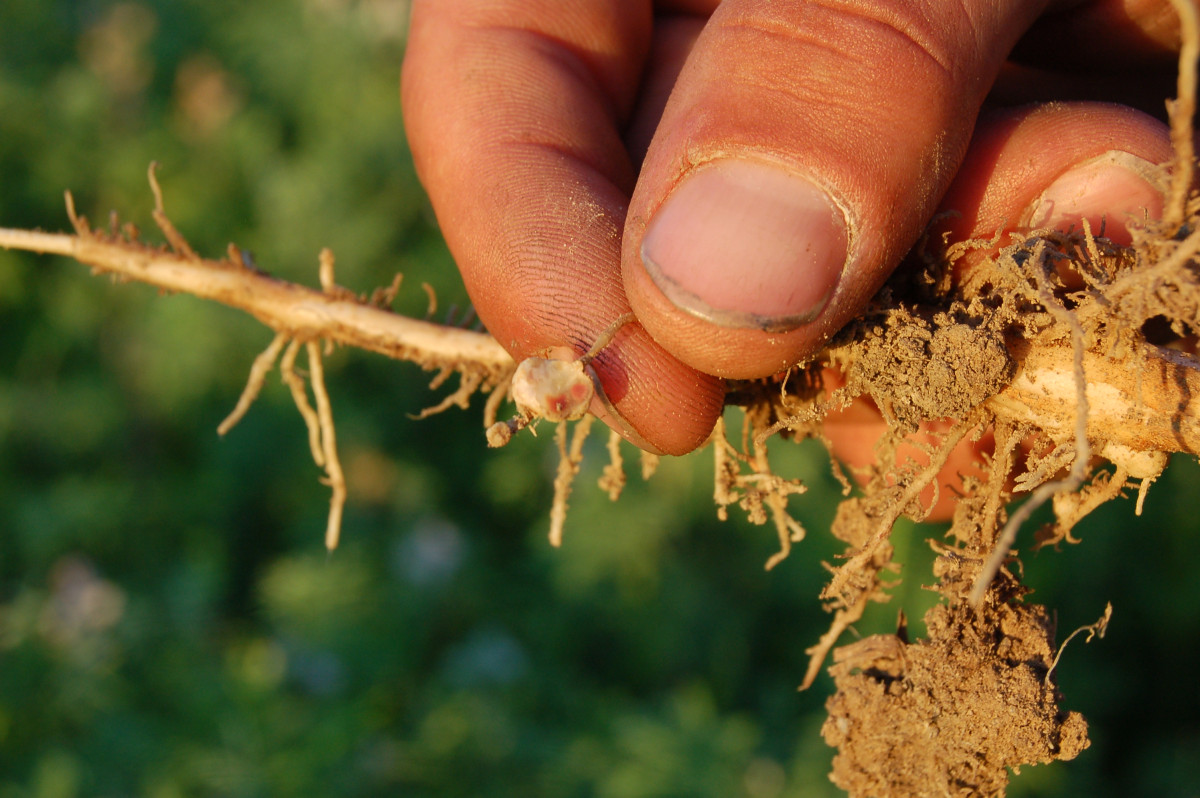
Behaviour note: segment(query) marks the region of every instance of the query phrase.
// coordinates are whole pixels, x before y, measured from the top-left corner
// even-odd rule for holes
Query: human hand
[[[1002,225],[1068,224],[1085,216],[1119,236],[1126,212],[1160,214],[1162,195],[1138,171],[1170,157],[1164,123],[1128,106],[1053,103],[976,116],[989,94],[998,102],[1085,98],[1123,99],[1155,110],[1169,93],[1179,29],[1167,0],[1097,0],[1068,7],[1039,0],[1001,3],[973,0],[824,2],[575,0],[571,2],[415,0],[403,82],[405,121],[418,169],[478,313],[491,332],[517,359],[558,349],[580,355],[614,319],[633,309],[637,316],[593,362],[607,398],[592,405],[600,417],[644,448],[678,455],[702,444],[722,409],[723,379],[769,376],[811,353],[861,310],[936,212],[945,207],[960,211],[957,234],[989,236]],[[867,425],[850,423],[834,442],[843,457],[869,450]],[[1015,44],[1025,67],[1005,62]]]

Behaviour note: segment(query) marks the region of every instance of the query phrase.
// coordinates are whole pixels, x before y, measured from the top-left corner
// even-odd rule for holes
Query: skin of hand
[[[612,321],[632,309],[637,316],[593,362],[605,390],[592,409],[626,438],[651,451],[680,455],[703,444],[722,409],[723,379],[771,376],[814,351],[860,311],[936,213],[953,208],[955,237],[989,237],[1001,226],[1068,225],[1086,217],[1119,239],[1129,214],[1161,214],[1162,194],[1148,175],[1171,155],[1161,99],[1171,95],[1180,28],[1167,0],[1098,0],[1079,2],[960,0],[673,0],[415,0],[401,88],[407,131],[416,165],[476,309],[489,330],[518,360],[536,354],[580,355]],[[853,463],[866,460],[882,428],[878,414],[859,406],[826,425],[837,455]]]

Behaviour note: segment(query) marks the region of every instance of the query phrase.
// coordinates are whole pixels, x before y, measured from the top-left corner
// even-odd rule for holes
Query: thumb
[[[622,259],[626,293],[641,323],[670,353],[703,372],[731,378],[757,378],[782,370],[813,351],[864,306],[924,228],[964,154],[979,106],[1012,45],[1042,9],[1041,0],[995,3],[990,0],[834,0],[778,3],[767,0],[727,0],[718,6],[681,72],[646,157],[629,210]]]

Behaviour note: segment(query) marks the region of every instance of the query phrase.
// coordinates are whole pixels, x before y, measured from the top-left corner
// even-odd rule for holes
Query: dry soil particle
[[[828,718],[821,731],[827,743],[838,748],[830,779],[851,796],[1003,796],[1010,768],[1073,758],[1088,746],[1086,721],[1079,713],[1059,711],[1057,688],[1045,678],[1054,654],[1054,624],[1045,608],[1010,602],[984,609],[979,615],[967,607],[936,606],[927,613],[928,638],[909,644],[897,635],[876,635],[835,651],[834,679],[838,690],[827,702]]]
[[[1011,380],[1014,368],[1002,335],[982,327],[960,322],[932,323],[901,309],[888,313],[886,320],[864,338],[855,354],[849,381],[861,381],[854,391],[868,393],[895,428],[902,432],[914,431],[921,421],[945,418],[963,418],[975,407],[998,392]]]

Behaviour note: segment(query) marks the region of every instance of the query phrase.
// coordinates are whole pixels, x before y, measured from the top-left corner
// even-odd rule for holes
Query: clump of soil
[[[1048,677],[1054,657],[1054,624],[1046,608],[1009,601],[989,605],[979,616],[968,606],[935,606],[925,616],[929,637],[909,644],[903,634],[873,636],[835,650],[831,669],[838,690],[826,703],[829,716],[821,731],[826,742],[840,750],[833,763],[832,781],[852,795],[933,795],[966,796],[1003,794],[1010,770],[1028,764],[1072,759],[1088,746],[1087,723],[1078,712],[1065,712],[1058,707],[1060,696]]]
[[[863,346],[854,361],[854,372],[862,386],[894,428],[908,432],[915,431],[922,420],[965,417],[974,408],[995,394],[1011,380],[1014,366],[1002,335],[978,324],[956,322],[950,319],[931,321],[915,315],[906,307],[900,307],[867,333],[869,344]]]

